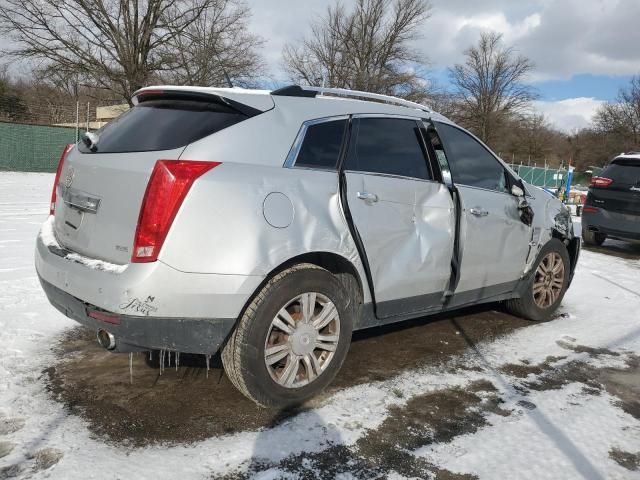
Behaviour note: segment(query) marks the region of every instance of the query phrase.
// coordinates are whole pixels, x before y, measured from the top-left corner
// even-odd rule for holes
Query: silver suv
[[[328,385],[342,366],[353,331],[486,302],[504,302],[507,310],[532,320],[547,320],[560,303],[575,270],[580,247],[567,209],[557,200],[525,182],[474,136],[422,105],[386,96],[344,90],[293,86],[273,91],[188,87],[148,87],[135,93],[132,109],[63,153],[55,180],[50,216],[37,239],[36,267],[49,301],[67,316],[95,330],[102,346],[117,352],[152,351],[221,354],[226,373],[238,389],[261,406],[283,406],[302,402]]]

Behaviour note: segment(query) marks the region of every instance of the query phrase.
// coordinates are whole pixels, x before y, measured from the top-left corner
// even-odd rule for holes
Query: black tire
[[[546,321],[550,319],[561,302],[568,287],[570,275],[570,258],[566,247],[560,240],[553,238],[542,248],[521,290],[521,294],[520,298],[515,298],[505,301],[505,306],[507,311],[512,314],[533,321]],[[533,287],[536,277],[536,272],[542,261],[548,254],[553,252],[558,253],[564,265],[564,275],[562,288],[556,300],[550,306],[543,308],[537,305],[534,299]]]
[[[601,246],[606,239],[606,234],[596,232],[583,228],[582,231],[582,237],[585,244],[589,246]]]
[[[343,284],[339,279],[328,271],[312,264],[299,264],[281,272],[269,280],[255,296],[243,313],[230,337],[222,350],[222,361],[227,375],[237,389],[260,406],[282,408],[300,404],[322,391],[334,378],[342,365],[350,345],[353,326],[353,310]],[[308,384],[298,388],[288,388],[281,385],[274,380],[268,370],[264,360],[265,343],[273,319],[281,308],[294,297],[307,292],[318,292],[332,301],[338,311],[340,327],[338,342],[334,355],[324,371]]]

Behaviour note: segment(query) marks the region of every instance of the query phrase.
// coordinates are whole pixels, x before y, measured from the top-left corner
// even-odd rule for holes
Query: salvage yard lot
[[[502,313],[496,304],[355,334],[347,361],[329,391],[294,413],[257,408],[232,387],[216,360],[209,372],[202,357],[182,355],[179,367],[167,366],[162,376],[144,354],[134,356],[131,377],[128,356],[111,354],[99,348],[91,332],[82,329],[50,307],[41,291],[33,265],[33,245],[40,225],[47,217],[52,174],[0,173],[0,434],[0,478],[8,478],[252,478],[323,478],[640,479],[640,247],[613,241],[594,251],[583,250],[576,276],[554,321],[536,324]]]

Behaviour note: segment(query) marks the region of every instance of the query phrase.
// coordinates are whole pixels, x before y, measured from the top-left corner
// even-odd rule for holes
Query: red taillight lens
[[[50,209],[50,215],[55,215],[55,206],[57,198],[57,187],[63,167],[64,161],[67,155],[74,145],[72,144],[67,144],[63,149],[62,153],[60,157],[56,172],[51,198]]]
[[[583,207],[582,213],[596,213],[598,212],[598,208],[596,207],[586,206],[588,207]]]
[[[595,176],[596,177],[592,177],[591,184],[591,186],[598,187],[607,187],[611,185],[613,181],[614,180],[605,177],[601,177]]]
[[[173,221],[183,201],[195,180],[202,175],[220,164],[220,162],[210,162],[179,160],[158,160],[151,175],[143,200],[136,230],[132,259],[132,263],[151,262],[156,261],[159,253]]]

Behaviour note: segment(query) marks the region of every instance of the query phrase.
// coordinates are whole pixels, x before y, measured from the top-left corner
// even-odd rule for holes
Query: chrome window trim
[[[454,185],[461,186],[467,188],[485,191],[498,194],[510,196],[509,197],[515,198],[513,194],[507,191],[503,191],[487,188],[470,185],[469,185],[462,183],[457,183]]]
[[[348,120],[350,115],[340,115],[338,116],[325,117],[304,121],[301,126],[283,165],[284,168],[303,168],[313,170],[336,171],[338,162],[336,162],[336,168],[330,169],[318,167],[302,166],[296,166],[296,162],[307,131],[309,126],[335,121]]]
[[[441,182],[433,179],[427,179],[409,176],[398,175],[394,174],[390,174],[377,172],[373,172],[354,170],[344,170],[344,173],[359,174],[382,177],[416,181],[430,183],[434,183],[440,185],[445,185]]]
[[[419,122],[425,117],[421,116],[411,116],[398,114],[380,113],[382,114],[369,113],[364,114],[353,114],[351,118],[389,118],[394,119],[409,120]]]

